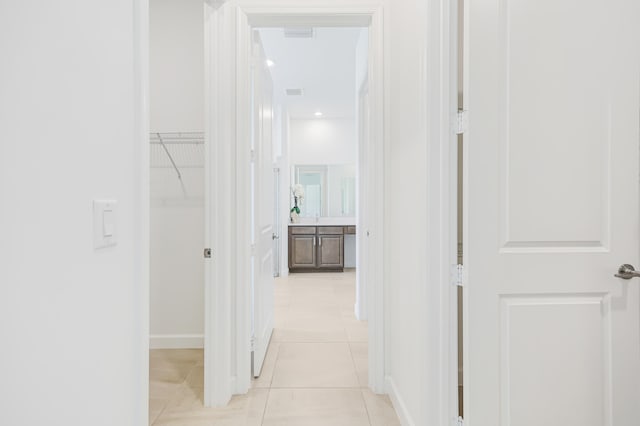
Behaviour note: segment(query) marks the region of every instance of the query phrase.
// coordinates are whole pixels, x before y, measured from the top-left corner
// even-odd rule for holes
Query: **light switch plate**
[[[93,205],[93,217],[94,239],[94,248],[98,249],[117,245],[117,201],[113,200],[94,200]]]

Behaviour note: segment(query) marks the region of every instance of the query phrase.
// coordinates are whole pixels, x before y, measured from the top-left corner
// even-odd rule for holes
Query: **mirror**
[[[300,209],[300,217],[356,217],[356,178],[356,169],[355,164],[345,164],[343,165],[292,165],[292,186],[300,184],[304,192],[304,198],[298,205]],[[291,197],[291,206],[295,205],[292,192]]]

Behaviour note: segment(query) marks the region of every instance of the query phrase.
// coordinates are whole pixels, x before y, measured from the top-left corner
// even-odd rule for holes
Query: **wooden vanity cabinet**
[[[324,272],[335,271],[342,272],[344,269],[344,237],[345,227],[339,226],[289,226],[289,268],[290,272]]]
[[[329,269],[333,270],[338,269],[342,271],[344,267],[344,244],[343,227],[323,226],[318,226],[317,229],[318,238],[317,261],[317,267],[321,269]]]
[[[316,269],[317,247],[316,242],[317,238],[316,233],[316,227],[289,227],[289,270],[306,269]]]

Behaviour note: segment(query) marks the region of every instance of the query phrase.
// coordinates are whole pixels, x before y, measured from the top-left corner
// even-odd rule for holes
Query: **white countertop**
[[[297,223],[293,223],[289,222],[288,226],[356,226],[356,217],[322,217],[317,220],[314,218],[299,218]]]

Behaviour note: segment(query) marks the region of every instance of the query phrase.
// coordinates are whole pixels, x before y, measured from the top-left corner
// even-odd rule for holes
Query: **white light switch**
[[[117,201],[113,200],[94,200],[93,207],[94,244],[94,248],[97,249],[117,245]]]
[[[113,210],[103,210],[103,237],[113,237],[115,229],[115,216]]]

